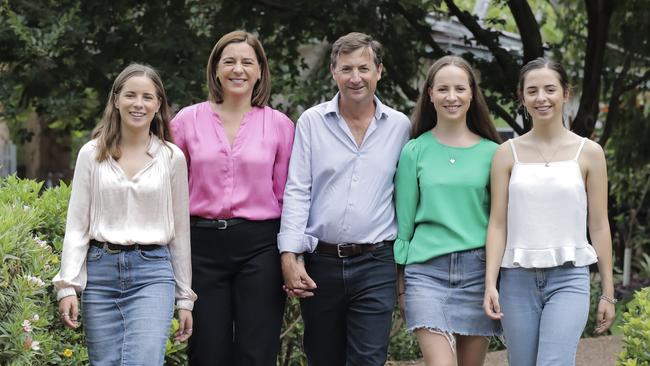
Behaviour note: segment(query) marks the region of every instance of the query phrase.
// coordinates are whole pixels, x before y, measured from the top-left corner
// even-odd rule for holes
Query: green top
[[[400,264],[421,263],[438,256],[460,251],[483,247],[485,243],[489,214],[489,181],[491,161],[498,146],[495,142],[482,138],[478,143],[468,147],[453,147],[441,144],[430,131],[408,142],[402,150],[395,178],[395,200],[398,225],[398,234],[394,245],[395,261]]]

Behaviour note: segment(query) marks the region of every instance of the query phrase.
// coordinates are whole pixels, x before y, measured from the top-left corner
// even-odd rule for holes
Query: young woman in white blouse
[[[608,329],[615,317],[611,241],[607,212],[607,177],[605,156],[599,144],[570,132],[563,124],[563,110],[569,96],[569,86],[566,72],[558,63],[540,58],[526,64],[520,72],[518,91],[521,102],[532,119],[533,128],[530,132],[502,144],[495,154],[491,171],[491,209],[487,238],[486,288],[483,307],[490,318],[501,320],[508,349],[509,364],[520,366],[555,366],[574,365],[577,345],[588,318],[590,295],[589,265],[598,261],[602,292],[599,299],[597,332],[602,333]],[[590,234],[591,244],[587,240],[587,226]],[[496,282],[500,272],[499,289]]]
[[[167,335],[171,325],[175,298],[180,326],[175,338],[184,342],[192,333],[192,307],[196,296],[190,288],[191,280],[187,172],[184,155],[171,141],[169,127],[170,113],[162,81],[154,69],[144,65],[131,64],[118,75],[113,84],[102,120],[92,134],[93,139],[82,147],[77,158],[67,218],[60,272],[54,278],[62,321],[69,328],[79,327],[77,294],[81,293],[84,326],[90,362],[93,366],[130,364],[163,365]]]

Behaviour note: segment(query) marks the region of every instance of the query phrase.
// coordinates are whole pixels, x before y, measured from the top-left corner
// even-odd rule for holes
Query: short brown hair
[[[352,32],[340,37],[334,42],[330,57],[330,62],[333,68],[336,66],[337,58],[339,54],[348,54],[359,49],[368,47],[373,51],[374,57],[374,63],[378,68],[382,63],[382,56],[383,48],[381,44],[369,35],[357,32]]]
[[[245,42],[252,47],[255,52],[261,73],[261,77],[254,87],[251,100],[252,106],[262,106],[267,105],[270,97],[271,89],[271,78],[267,59],[263,48],[257,37],[251,33],[241,30],[237,30],[224,35],[217,42],[213,48],[209,57],[207,67],[207,80],[209,92],[209,100],[218,103],[223,102],[223,92],[222,87],[216,75],[218,64],[224,49],[228,44]]]

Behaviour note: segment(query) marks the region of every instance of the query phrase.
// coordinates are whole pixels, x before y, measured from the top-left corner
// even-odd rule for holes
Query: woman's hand
[[[192,335],[193,329],[193,322],[192,311],[184,309],[179,309],[177,314],[179,322],[179,328],[175,334],[175,340],[181,342],[186,341]]]
[[[60,317],[64,325],[69,328],[74,329],[79,328],[78,317],[78,301],[76,295],[71,295],[60,299],[58,307]]]
[[[596,333],[600,334],[605,332],[609,329],[613,322],[616,316],[615,309],[615,305],[600,298],[598,306],[597,321],[597,325],[595,329]]]
[[[486,288],[484,298],[483,307],[485,312],[489,318],[494,320],[498,320],[502,319],[504,315],[501,311],[499,301],[499,294],[497,288],[491,287],[493,288]]]

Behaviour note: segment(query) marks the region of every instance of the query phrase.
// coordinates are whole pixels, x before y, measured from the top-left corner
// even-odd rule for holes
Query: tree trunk
[[[540,32],[540,28],[530,6],[526,0],[511,0],[507,2],[516,23],[521,37],[522,44],[524,55],[523,60],[523,64],[539,57],[544,57],[544,52],[542,38]]]
[[[59,137],[55,132],[48,129],[46,123],[40,115],[32,113],[27,122],[27,130],[33,134],[31,140],[24,144],[24,173],[26,178],[41,180],[51,184],[58,185],[59,180],[70,182],[72,175],[72,171],[70,163],[71,145],[71,140],[69,136],[63,137]]]
[[[610,18],[614,8],[614,1],[608,0],[585,0],[588,18],[587,27],[587,37],[582,88],[582,92],[580,100],[580,105],[576,116],[571,126],[571,130],[579,135],[590,137],[593,133],[598,116],[599,110],[599,103],[601,75],[604,65],[604,58],[608,36]]]

